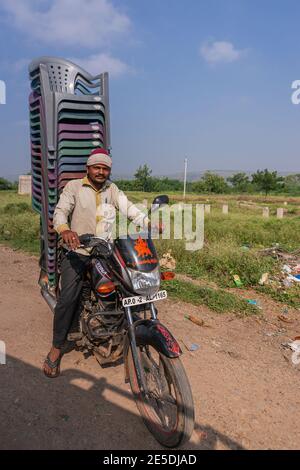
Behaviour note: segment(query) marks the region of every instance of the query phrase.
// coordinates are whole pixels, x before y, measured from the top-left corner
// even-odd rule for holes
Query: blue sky
[[[132,174],[140,164],[147,163],[157,175],[182,171],[184,156],[188,157],[189,171],[215,170],[254,170],[267,167],[281,171],[299,171],[300,105],[291,104],[292,82],[300,78],[299,39],[300,3],[292,0],[97,0],[0,0],[0,79],[6,82],[6,105],[0,105],[0,135],[1,175],[19,174],[30,170],[28,114],[29,81],[27,75],[27,65],[32,59],[42,55],[52,55],[72,59],[92,72],[110,71],[111,135],[115,174]]]

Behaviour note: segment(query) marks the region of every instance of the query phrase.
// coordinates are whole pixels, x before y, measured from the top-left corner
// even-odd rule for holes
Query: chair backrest
[[[104,94],[104,74],[93,76],[80,67],[70,61],[53,57],[43,56],[31,62],[29,66],[29,72],[33,90],[40,86],[39,77],[39,68],[42,63],[47,67],[50,87],[51,91],[65,93],[76,94],[76,91],[86,94]]]

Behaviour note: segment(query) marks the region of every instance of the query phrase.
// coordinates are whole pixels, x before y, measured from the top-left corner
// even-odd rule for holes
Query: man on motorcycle
[[[63,256],[61,264],[61,289],[55,310],[53,328],[53,338],[52,347],[45,360],[43,369],[46,376],[52,378],[57,377],[60,372],[60,362],[62,355],[62,348],[65,342],[75,314],[83,282],[83,276],[89,260],[89,251],[80,248],[79,236],[85,233],[89,233],[111,239],[111,235],[114,217],[106,211],[101,211],[101,206],[116,208],[136,224],[147,230],[150,224],[148,217],[133,204],[129,201],[123,192],[119,190],[117,186],[109,180],[112,164],[112,160],[108,153],[102,148],[98,148],[92,151],[87,161],[87,175],[82,179],[73,180],[67,183],[60,197],[54,213],[54,228],[61,237],[63,241],[72,251]],[[158,227],[160,233],[162,228]]]

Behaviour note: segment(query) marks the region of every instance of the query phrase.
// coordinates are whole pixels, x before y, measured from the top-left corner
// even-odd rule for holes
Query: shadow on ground
[[[142,449],[146,450],[163,449],[150,434],[136,410],[131,393],[126,386],[122,389],[108,383],[104,377],[99,379],[80,370],[74,369],[66,369],[58,379],[49,379],[44,376],[41,370],[8,355],[6,365],[0,365],[0,388],[1,392],[0,413],[0,449],[78,449],[135,450]],[[218,441],[230,449],[244,449],[240,444],[209,426],[202,426],[196,422],[193,441],[184,445],[181,449],[215,449]],[[112,377],[115,369],[111,368]]]

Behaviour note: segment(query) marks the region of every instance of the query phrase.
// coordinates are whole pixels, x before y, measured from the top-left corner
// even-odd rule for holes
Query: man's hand
[[[164,226],[161,222],[157,224],[151,225],[151,221],[149,221],[148,227],[150,231],[155,232],[153,233],[158,232],[160,234],[162,234],[164,230]]]
[[[64,230],[61,234],[63,240],[68,246],[71,250],[74,250],[80,247],[81,244],[80,243],[77,233],[70,230]]]

